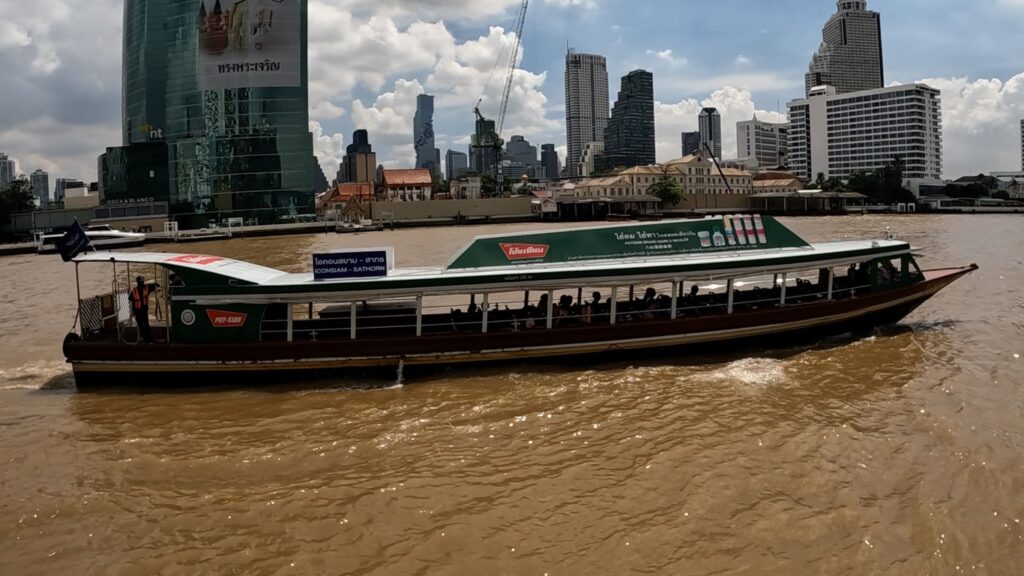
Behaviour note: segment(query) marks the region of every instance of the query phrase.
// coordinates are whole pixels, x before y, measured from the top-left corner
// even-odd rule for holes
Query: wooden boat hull
[[[439,366],[595,356],[601,360],[652,351],[685,353],[712,346],[717,350],[764,341],[777,346],[784,335],[787,344],[801,338],[825,336],[895,324],[947,286],[976,267],[927,271],[925,282],[862,297],[702,317],[628,322],[612,326],[592,325],[545,330],[541,327],[519,332],[469,333],[419,337],[291,343],[279,342],[209,346],[197,345],[131,345],[68,340],[65,344],[65,355],[72,365],[79,388],[123,386],[198,386],[207,383],[223,385],[235,381],[254,384],[264,381],[294,381],[346,371],[387,368],[392,370],[400,366]]]

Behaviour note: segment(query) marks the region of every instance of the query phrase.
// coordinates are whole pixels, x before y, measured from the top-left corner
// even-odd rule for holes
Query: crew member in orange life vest
[[[145,279],[141,276],[136,277],[136,286],[130,292],[130,298],[132,307],[132,311],[138,327],[140,337],[145,343],[153,343],[149,321],[148,306],[150,291],[150,287],[145,284]]]

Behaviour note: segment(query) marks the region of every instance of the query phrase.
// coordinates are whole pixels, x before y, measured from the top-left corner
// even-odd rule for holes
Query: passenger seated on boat
[[[470,303],[466,312],[471,316],[475,315],[478,311],[478,307],[475,301],[475,294],[471,296]]]
[[[567,295],[563,295],[560,297],[555,316],[559,319],[557,323],[561,324],[568,323],[573,316],[573,300],[572,296]]]
[[[546,318],[548,306],[548,295],[545,293],[541,295],[541,296],[538,302],[537,311],[538,317],[542,316]]]
[[[657,308],[657,291],[653,288],[647,288],[643,297],[639,304],[638,309],[640,312],[640,318],[646,320],[654,320],[654,313]]]

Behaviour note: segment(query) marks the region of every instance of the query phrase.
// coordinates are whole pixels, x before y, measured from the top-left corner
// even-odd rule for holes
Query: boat
[[[91,225],[84,228],[92,246],[97,249],[102,248],[106,249],[136,247],[145,244],[147,236],[143,233],[125,232],[117,230],[109,225]],[[63,233],[59,234],[41,234],[37,239],[37,254],[51,254],[57,252],[56,241],[63,237]]]
[[[384,228],[383,224],[377,224],[370,220],[362,220],[354,222],[347,221],[338,223],[336,226],[336,232],[340,234],[356,233],[378,231],[383,231]]]
[[[87,252],[74,258],[76,268],[97,263],[112,275],[113,292],[80,299],[77,331],[66,336],[63,349],[79,387],[196,385],[300,380],[357,370],[399,370],[406,368],[576,358],[591,362],[644,353],[682,354],[711,347],[718,352],[751,342],[786,343],[806,338],[860,331],[896,323],[953,282],[977,269],[977,265],[921,270],[911,244],[891,238],[811,244],[770,216],[743,214],[688,221],[625,224],[477,237],[442,267],[396,268],[393,248],[349,250],[312,255],[311,273],[293,274],[229,258],[194,254]],[[129,312],[126,279],[141,275],[158,291],[151,307],[155,343],[140,344]]]

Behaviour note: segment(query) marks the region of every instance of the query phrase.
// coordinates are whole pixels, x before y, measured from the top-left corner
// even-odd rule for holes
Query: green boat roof
[[[853,241],[810,245],[772,218],[762,217],[764,243],[758,231],[751,231],[756,244],[740,245],[734,229],[730,239],[722,219],[608,226],[570,230],[477,237],[445,267],[396,268],[388,276],[379,278],[315,281],[312,273],[293,274],[223,257],[188,254],[95,252],[80,255],[75,262],[112,262],[163,266],[178,275],[187,286],[175,290],[175,298],[212,298],[222,301],[301,301],[331,297],[361,299],[490,290],[507,291],[573,284],[592,286],[619,285],[671,279],[722,278],[832,266],[842,266],[872,258],[904,255],[912,250],[908,243],[893,240]],[[618,252],[608,252],[616,244],[624,248]]]

